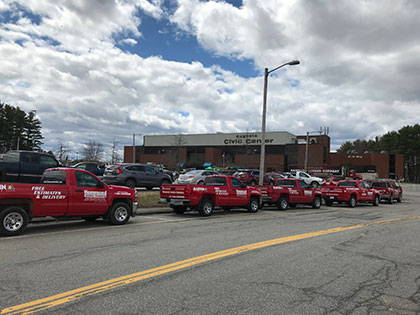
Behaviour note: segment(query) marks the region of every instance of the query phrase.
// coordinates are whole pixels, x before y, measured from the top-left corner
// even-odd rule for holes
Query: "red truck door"
[[[373,197],[373,193],[370,189],[370,185],[368,183],[364,182],[359,182],[360,188],[360,197],[358,197],[359,200],[364,201],[368,201],[373,200],[374,196]]]
[[[303,180],[299,180],[300,189],[298,189],[299,192],[298,199],[297,203],[311,203],[314,197],[313,188],[311,185],[306,184]]]
[[[102,214],[106,212],[108,207],[107,197],[107,189],[101,181],[89,173],[82,171],[74,171],[73,185],[69,187],[70,194],[69,215],[79,215]]]
[[[34,216],[62,216],[66,214],[68,210],[68,204],[69,198],[68,189],[66,181],[66,170],[55,170],[46,172],[42,178],[41,184],[33,185],[32,188],[32,192],[35,196],[34,205]]]
[[[249,199],[248,192],[246,185],[237,179],[231,177],[230,179],[232,188],[229,191],[229,205],[232,206],[242,206],[247,204]]]

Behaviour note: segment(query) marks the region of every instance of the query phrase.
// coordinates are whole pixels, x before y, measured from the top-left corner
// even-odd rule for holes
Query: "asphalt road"
[[[342,206],[315,209],[304,207],[282,212],[272,208],[253,214],[240,210],[228,212],[218,211],[210,218],[203,218],[194,213],[179,215],[168,213],[145,214],[135,217],[125,226],[109,226],[99,221],[91,223],[80,221],[32,224],[21,237],[0,238],[0,314],[18,314],[40,310],[37,314],[420,314],[420,187],[406,184],[403,202],[376,207],[364,205],[352,209]]]

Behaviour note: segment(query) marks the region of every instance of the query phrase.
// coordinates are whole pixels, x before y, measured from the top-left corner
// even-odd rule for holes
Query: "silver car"
[[[192,170],[194,171],[190,171],[185,174],[181,174],[177,180],[177,183],[182,184],[204,184],[204,181],[207,176],[212,175],[217,175],[218,173],[214,171],[208,170]]]

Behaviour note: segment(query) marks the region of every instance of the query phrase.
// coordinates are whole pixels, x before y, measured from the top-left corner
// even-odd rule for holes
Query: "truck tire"
[[[351,195],[351,196],[348,202],[347,201],[348,207],[354,208],[356,206],[357,202],[356,196],[355,195]]]
[[[177,214],[182,214],[186,211],[187,207],[185,206],[172,206],[172,210]]]
[[[0,214],[0,235],[7,236],[13,236],[21,234],[25,229],[27,225],[29,220],[27,212],[23,208],[14,206],[4,209]]]
[[[128,178],[125,182],[125,186],[126,186],[133,189],[136,187],[136,183],[135,183],[134,179],[129,178],[129,180]]]
[[[257,212],[259,208],[259,200],[257,198],[253,197],[251,197],[247,205],[247,208],[248,212],[253,213]]]
[[[391,204],[393,204],[394,201],[393,194],[391,193],[388,199],[388,203]]]
[[[315,196],[313,201],[312,204],[312,208],[317,209],[319,209],[321,206],[322,202],[321,197],[317,196]]]
[[[319,184],[318,182],[314,181],[312,183],[311,181],[311,186],[314,188],[318,188]]]
[[[281,197],[280,197],[276,204],[276,205],[278,209],[283,211],[288,209],[289,204],[287,198],[283,196]]]
[[[128,204],[127,204],[123,202],[118,202],[113,205],[109,213],[109,223],[113,225],[122,225],[128,222],[130,215],[131,210]]]
[[[373,206],[378,206],[380,202],[380,200],[379,195],[375,195],[375,197],[372,203]]]
[[[209,199],[202,199],[198,208],[199,214],[202,216],[208,216],[212,215],[214,209],[214,205],[212,201]]]

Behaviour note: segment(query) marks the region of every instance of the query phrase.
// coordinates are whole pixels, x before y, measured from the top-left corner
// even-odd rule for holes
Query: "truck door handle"
[[[83,190],[75,190],[75,192],[83,192]]]

